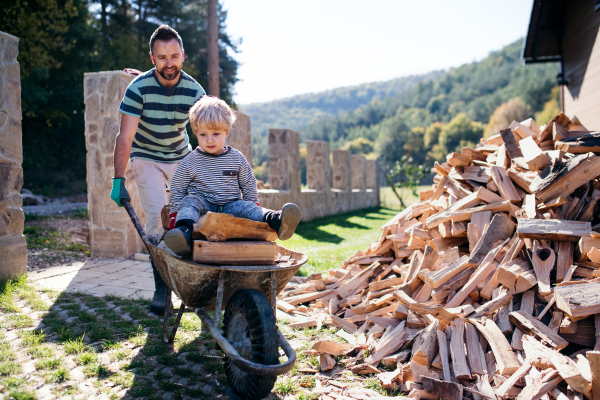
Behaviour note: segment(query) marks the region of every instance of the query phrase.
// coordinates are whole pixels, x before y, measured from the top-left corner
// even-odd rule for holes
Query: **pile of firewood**
[[[517,123],[482,141],[475,149],[467,148],[447,156],[447,163],[435,164],[434,188],[420,193],[420,201],[404,210],[383,226],[380,239],[344,262],[341,268],[306,278],[295,277],[278,297],[277,308],[289,314],[290,328],[336,326],[348,344],[327,340],[318,341],[308,352],[320,357],[320,371],[344,368],[358,374],[376,374],[386,389],[400,389],[413,398],[440,399],[553,399],[600,398],[600,351],[600,305],[600,255],[600,235],[593,230],[599,228],[600,168],[600,133],[590,133],[577,119],[560,114],[540,128],[532,119]],[[346,395],[337,388],[320,388],[324,400]],[[319,372],[309,365],[299,365],[300,372]]]

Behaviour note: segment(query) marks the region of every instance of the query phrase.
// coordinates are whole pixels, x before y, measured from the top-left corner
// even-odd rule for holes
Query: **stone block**
[[[17,236],[23,234],[24,224],[25,219],[23,210],[20,208],[9,207],[8,209],[7,207],[3,216],[3,220],[7,223],[8,232],[8,236]]]
[[[124,96],[124,95],[129,84],[136,77],[132,76],[134,75],[126,74],[127,76],[124,75],[120,76],[119,85],[119,91],[118,96],[120,102]]]
[[[95,188],[103,188],[106,183],[107,178],[106,171],[104,167],[103,156],[100,150],[96,147],[92,147],[88,150],[87,159],[87,176],[88,184]]]
[[[307,188],[322,191],[329,191],[331,187],[331,168],[329,158],[329,143],[324,141],[315,141],[309,140],[306,142],[307,152]]]
[[[95,93],[90,96],[90,97],[86,99],[85,106],[85,119],[87,123],[95,123],[99,124],[102,122],[100,116],[101,115],[100,111],[101,103],[99,94]]]
[[[362,191],[366,190],[366,160],[364,156],[359,154],[353,154],[351,157],[351,165],[352,185],[352,189],[357,189]]]
[[[123,231],[109,230],[102,228],[93,228],[91,231],[91,255],[93,258],[100,257],[122,257],[125,252],[125,248],[126,239]]]
[[[16,163],[21,164],[23,160],[22,143],[22,132],[21,121],[14,117],[10,116],[4,127],[0,132],[0,154]]]
[[[114,152],[116,138],[119,132],[120,126],[114,120],[104,117],[101,132],[101,140],[100,138],[102,152],[106,155],[113,154]]]
[[[6,87],[7,107],[9,115],[10,115],[19,120],[22,120],[21,105],[21,93],[20,70],[18,63],[15,62],[5,65],[6,77]]]
[[[250,116],[238,111],[236,114],[236,120],[225,143],[231,146],[241,152],[249,163],[252,165],[252,154],[251,131]]]
[[[9,277],[15,277],[26,273],[27,259],[27,252],[26,238],[22,234],[15,236],[8,236],[0,237],[0,279],[5,279]]]
[[[98,91],[99,83],[99,77],[95,76],[89,76],[91,77],[86,77],[84,80],[85,92],[85,96],[86,98],[90,96],[92,94],[97,92]]]
[[[7,123],[7,122],[9,118],[8,114],[4,111],[0,111],[0,134]],[[1,100],[0,103],[1,105]]]
[[[335,150],[332,152],[333,156],[333,165],[332,169],[333,175],[333,188],[346,191],[351,190],[352,186],[351,165],[351,152],[344,150]]]
[[[11,62],[15,62],[17,60],[18,52],[18,48],[19,38],[5,33],[0,31],[0,36],[2,36],[5,40],[4,46],[3,62],[7,63]]]
[[[96,189],[89,191],[90,187],[88,185],[88,212],[90,223],[90,228],[95,227],[103,227],[103,221],[102,217],[104,212],[104,195],[101,190],[96,190]]]
[[[123,231],[125,228],[125,220],[124,211],[121,209],[116,211],[105,211],[103,214],[102,228],[103,227],[107,229]]]
[[[1,163],[2,161],[0,159],[0,205],[7,199],[15,192],[19,193],[23,183],[23,178],[22,169],[20,165],[15,163]]]
[[[4,109],[7,97],[6,88],[6,82],[4,68],[2,64],[0,62],[0,109]]]
[[[366,185],[368,189],[379,190],[379,166],[377,160],[366,160]]]
[[[143,248],[141,239],[133,224],[128,218],[125,224],[126,230],[125,228],[125,233],[127,240],[127,255],[134,254],[142,251],[142,247]],[[145,222],[140,222],[143,224]]]
[[[114,171],[114,153],[110,153],[107,155],[105,155],[104,160],[104,166],[107,172],[112,171]],[[112,178],[114,174],[110,173],[111,174],[107,174],[107,178],[105,179],[109,179]]]

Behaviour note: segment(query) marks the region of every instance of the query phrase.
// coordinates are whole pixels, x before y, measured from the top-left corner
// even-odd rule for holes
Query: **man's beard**
[[[173,80],[177,78],[180,71],[180,69],[176,66],[172,66],[173,70],[171,71],[164,71],[167,69],[164,66],[162,70],[157,70],[160,75],[166,80],[168,81]]]

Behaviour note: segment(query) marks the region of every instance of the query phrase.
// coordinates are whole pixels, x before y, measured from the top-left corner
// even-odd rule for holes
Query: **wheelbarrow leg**
[[[165,307],[163,318],[163,339],[165,343],[169,343],[168,328],[169,319],[172,312],[172,292],[169,287],[167,289]]]
[[[185,311],[185,305],[182,303],[180,307],[173,327],[169,339],[168,343],[172,343],[173,342],[180,323],[182,316]]]
[[[223,296],[224,289],[224,285],[225,271],[221,270],[219,273],[219,278],[217,292],[217,299],[215,307],[215,311],[214,324],[217,328],[219,327],[221,312]]]
[[[171,343],[173,342],[181,320],[182,316],[185,311],[185,305],[182,303],[178,311],[176,319],[174,324],[171,330],[171,334],[169,336],[168,328],[170,315],[174,313],[172,299],[172,291],[169,289],[167,289],[167,294],[163,324],[163,341],[166,343]]]
[[[276,272],[272,270],[271,274],[270,285],[271,285],[270,289],[271,304],[272,310],[276,321],[276,290],[277,292]]]

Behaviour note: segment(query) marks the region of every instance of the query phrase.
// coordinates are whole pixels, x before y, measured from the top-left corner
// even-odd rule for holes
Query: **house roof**
[[[541,62],[549,62],[560,61],[562,58],[562,53],[561,42],[564,29],[564,15],[566,0],[534,0],[531,15],[528,32],[523,45],[522,58],[526,64]]]

